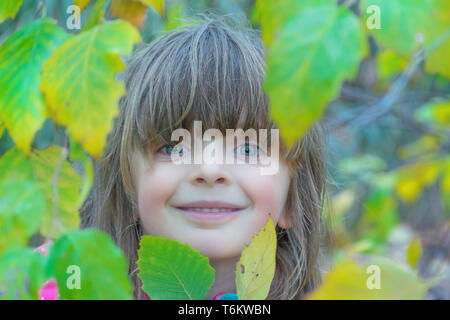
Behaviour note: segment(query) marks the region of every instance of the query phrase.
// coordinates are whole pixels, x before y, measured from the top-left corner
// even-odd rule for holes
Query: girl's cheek
[[[180,174],[174,166],[166,165],[159,165],[157,163],[151,171],[145,172],[138,178],[140,182],[138,185],[138,199],[140,212],[141,216],[149,215],[152,212],[158,212],[167,202],[175,191],[176,189],[176,177]]]
[[[241,169],[241,172],[237,176],[239,177],[241,186],[252,201],[260,217],[264,222],[269,214],[270,214],[276,223],[280,215],[286,201],[289,182],[289,178],[283,167],[279,171],[276,175],[261,175],[259,168],[255,167],[253,168],[249,168]]]

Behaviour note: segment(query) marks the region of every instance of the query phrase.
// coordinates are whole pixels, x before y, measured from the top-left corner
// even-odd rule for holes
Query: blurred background
[[[343,83],[339,98],[329,104],[322,120],[327,132],[329,176],[328,199],[325,205],[325,221],[333,233],[323,238],[323,260],[325,270],[349,252],[381,254],[405,263],[408,246],[413,239],[421,239],[422,253],[418,263],[418,272],[424,278],[439,277],[439,281],[428,292],[427,299],[450,299],[450,166],[449,161],[450,139],[450,107],[449,103],[450,81],[444,77],[424,73],[421,64],[416,66],[391,52],[383,50],[369,36],[370,56],[361,62],[358,74],[354,80]],[[165,6],[165,17],[161,16],[149,7],[141,33],[144,42],[149,42],[163,32],[179,25],[184,17],[206,12],[232,16],[239,20],[248,20],[253,27],[258,29],[254,0],[167,0]],[[32,20],[39,10],[40,0],[25,0],[14,20],[9,19],[0,25],[0,44],[4,42],[11,34]],[[33,144],[33,148],[42,149],[53,144],[61,145],[63,135],[49,118],[36,135]],[[79,30],[68,30],[66,26],[67,7],[73,4],[73,0],[45,0],[47,16],[56,19],[62,29],[76,34]],[[0,140],[0,156],[14,145],[6,129]],[[82,24],[92,8],[92,4],[81,13]],[[358,1],[354,1],[351,7],[358,14]],[[105,19],[112,19],[111,12],[105,12]]]

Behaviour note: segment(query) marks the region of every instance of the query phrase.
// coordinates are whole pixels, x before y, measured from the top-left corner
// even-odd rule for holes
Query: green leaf
[[[281,1],[261,0],[257,0],[254,7],[258,10],[260,21],[262,28],[262,39],[268,47],[276,37],[279,30],[289,19],[299,13],[302,9],[327,5],[336,5],[336,0],[289,0]]]
[[[450,63],[447,58],[450,53],[450,35],[449,31],[450,17],[450,3],[446,0],[425,0],[421,1],[399,0],[394,1],[388,0],[362,0],[360,6],[363,13],[362,18],[364,22],[370,17],[370,13],[365,12],[368,7],[374,5],[379,7],[381,23],[381,28],[377,29],[369,30],[376,40],[385,48],[389,48],[406,57],[410,57],[414,51],[427,45],[442,35],[444,36],[443,41],[436,50],[433,50],[426,60],[426,70],[430,72],[438,72],[450,78]]]
[[[88,229],[69,232],[54,242],[50,250],[47,265],[47,270],[56,280],[61,299],[90,299],[94,300],[101,299],[132,299],[132,288],[128,273],[127,261],[123,253],[113,242],[107,235],[97,230]],[[78,289],[75,284],[79,278],[80,285]],[[70,284],[75,286],[71,288]]]
[[[79,227],[80,217],[78,213],[79,201],[79,190],[81,187],[81,180],[79,176],[66,159],[67,154],[67,150],[52,146],[44,150],[32,152],[31,161],[34,168],[35,176],[39,181],[44,192],[47,205],[47,209],[44,213],[43,220],[40,230],[42,235],[51,238],[56,238],[69,230],[75,229]]]
[[[0,253],[0,300],[6,299],[10,300],[25,299],[38,299],[38,291],[40,287],[45,281],[45,260],[40,253],[36,252],[29,248],[13,248]]]
[[[37,150],[31,153],[30,158],[25,157],[17,148],[10,149],[0,160],[0,201],[1,205],[0,218],[0,231],[3,235],[0,241],[0,249],[17,245],[22,246],[26,245],[29,236],[39,230],[45,237],[58,237],[61,233],[78,227],[80,219],[78,212],[79,198],[78,192],[81,185],[81,181],[78,175],[72,168],[67,160],[61,156],[63,151],[60,147],[53,146],[43,150]],[[57,211],[59,216],[54,216]]]
[[[23,2],[23,0],[2,0],[4,1],[0,1],[0,23],[1,23],[11,16],[13,20],[16,15],[19,9]]]
[[[306,8],[282,26],[279,36],[270,47],[268,52],[267,73],[265,83],[265,89],[268,93],[271,107],[271,115],[280,128],[281,135],[288,146],[292,145],[296,139],[300,138],[315,120],[319,118],[328,102],[337,96],[342,82],[356,73],[361,59],[367,52],[367,45],[359,21],[347,8],[332,6]]]
[[[12,138],[20,150],[28,155],[34,135],[44,122],[47,112],[39,88],[42,66],[56,48],[66,40],[67,34],[57,26],[56,22],[50,19],[38,19],[30,23],[9,37],[0,48],[0,92],[0,114]]]
[[[100,23],[104,16],[105,8],[105,6],[108,1],[109,0],[97,0],[97,1],[90,12],[89,16],[88,17],[84,23],[81,32],[87,31]]]
[[[407,260],[410,266],[414,268],[416,268],[420,257],[422,252],[422,247],[421,240],[418,238],[414,238],[410,243],[407,250]]]
[[[26,246],[29,237],[38,230],[41,224],[44,212],[46,211],[46,205],[44,192],[40,183],[36,177],[30,161],[17,148],[13,148],[3,155],[0,160],[0,251],[15,246]]]
[[[107,135],[112,127],[112,120],[118,113],[118,99],[125,93],[124,84],[115,80],[115,74],[126,67],[121,60],[119,54],[130,54],[134,43],[141,39],[136,29],[127,22],[116,20],[115,21],[103,23],[66,41],[61,47],[57,49],[44,66],[41,87],[48,105],[56,122],[66,126],[75,141],[79,142],[91,155],[97,158],[101,156],[106,140]]]
[[[261,229],[252,239],[250,243],[246,246],[242,252],[241,257],[236,266],[236,287],[239,300],[264,300],[268,295],[275,272],[275,264],[277,241],[275,227],[272,218],[269,216],[267,223]]]
[[[147,235],[141,238],[140,247],[138,254],[139,258],[137,262],[139,269],[139,277],[142,281],[144,290],[148,293],[151,299],[160,300],[203,300],[211,287],[214,280],[214,270],[209,264],[209,260],[196,250],[193,249],[186,244],[182,244],[175,240]]]

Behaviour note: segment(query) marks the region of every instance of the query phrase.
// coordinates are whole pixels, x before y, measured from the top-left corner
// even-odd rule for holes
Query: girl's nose
[[[204,164],[197,167],[197,168],[191,177],[191,183],[197,185],[207,185],[212,187],[216,185],[228,185],[231,183],[231,179],[226,171],[223,170],[220,165],[210,164]]]

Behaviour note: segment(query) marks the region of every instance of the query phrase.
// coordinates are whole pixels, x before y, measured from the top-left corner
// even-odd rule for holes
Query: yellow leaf
[[[424,281],[420,279],[416,273],[407,266],[382,257],[370,256],[364,256],[367,262],[358,264],[351,259],[345,260],[339,264],[326,274],[320,286],[312,293],[307,298],[311,300],[373,300],[412,299],[423,299],[426,291],[426,285]]]
[[[74,0],[74,5],[75,5],[81,8],[79,9],[82,10],[86,8],[87,6],[91,1],[92,0]]]
[[[266,298],[269,292],[271,283],[275,273],[275,261],[277,241],[274,223],[270,216],[266,224],[252,239],[249,245],[244,248],[239,261],[236,266],[236,287],[238,296],[240,300],[262,300]]]
[[[151,7],[162,16],[164,15],[164,5],[165,1],[163,0],[138,0],[141,2],[146,5]]]
[[[407,252],[407,260],[411,267],[415,268],[416,267],[422,251],[422,246],[420,238],[416,238],[411,241],[408,247]]]
[[[127,55],[131,53],[134,43],[140,40],[139,32],[131,25],[124,21],[116,20],[103,23],[73,37],[58,48],[44,65],[41,84],[41,88],[52,116],[56,122],[66,126],[74,140],[80,143],[84,149],[97,158],[101,156],[106,142],[106,137],[112,127],[114,117],[119,113],[118,100],[126,92],[123,83],[115,80],[115,74],[126,67],[118,54]]]
[[[366,282],[366,274],[355,262],[350,261],[343,262],[326,274],[322,283],[319,288],[312,293],[308,298],[310,300],[335,299],[364,299],[364,295],[367,291]]]
[[[113,16],[127,21],[131,23],[135,26],[139,28],[143,28],[143,24],[146,16],[146,12],[147,8],[144,4],[137,0],[112,0],[110,6],[110,11]]]
[[[433,107],[433,115],[437,122],[450,128],[450,101],[446,101],[444,102],[436,103]]]
[[[450,195],[450,156],[443,164],[443,177],[441,183],[441,188],[443,192],[443,194],[448,195]]]
[[[19,9],[23,2],[23,0],[2,0],[4,1],[0,1],[0,23],[1,23],[10,17],[14,19]]]
[[[398,177],[395,188],[398,195],[407,203],[411,203],[415,201],[425,187],[429,186],[435,182],[441,171],[442,166],[440,161],[431,161],[427,162],[420,162],[401,168],[398,173]]]
[[[405,176],[400,178],[399,179],[395,187],[395,189],[398,195],[407,203],[411,203],[415,201],[419,195],[422,189],[422,186],[420,182],[416,177],[412,176],[412,177]]]

